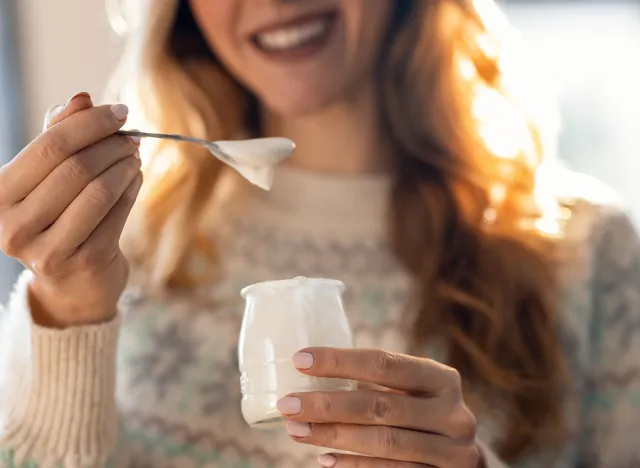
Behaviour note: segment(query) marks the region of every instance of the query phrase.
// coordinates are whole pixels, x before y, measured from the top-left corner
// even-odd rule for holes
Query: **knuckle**
[[[390,398],[386,395],[381,393],[379,394],[373,394],[370,400],[367,410],[368,415],[370,419],[377,422],[381,422],[387,420],[392,410],[392,406]]]
[[[322,425],[322,431],[319,431],[317,425],[315,425],[313,430],[312,435],[319,435],[319,437],[322,441],[323,445],[333,447],[338,442],[340,438],[338,429],[337,425],[333,424]]]
[[[323,416],[327,416],[332,414],[333,405],[332,403],[331,394],[323,393],[318,395],[316,402],[315,409],[319,415]]]
[[[108,182],[98,179],[91,183],[91,188],[88,192],[89,197],[94,204],[102,208],[105,207],[109,208],[117,201],[118,197],[115,188],[111,186]]]
[[[67,146],[65,137],[59,132],[57,133],[49,132],[40,142],[37,146],[37,155],[41,161],[59,160],[61,155],[65,155]]]
[[[459,405],[451,414],[450,419],[450,423],[452,427],[452,433],[453,437],[460,440],[469,441],[475,440],[477,428],[477,422],[474,414],[464,405]]]
[[[379,352],[375,353],[373,358],[370,363],[371,369],[375,374],[386,375],[397,372],[397,360],[393,354],[384,350]]]
[[[132,177],[132,181],[140,172],[141,166],[141,162],[138,158],[130,157],[126,160],[127,167],[127,171]]]
[[[4,232],[4,229],[2,235],[0,239],[0,249],[5,255],[16,258],[19,254],[21,246],[21,238],[14,233],[16,232]]]
[[[316,354],[316,359],[320,362],[320,356],[322,356],[322,362],[326,368],[326,371],[332,374],[338,374],[345,367],[344,365],[343,358],[339,352],[330,352],[323,355],[319,353]]]
[[[61,264],[60,257],[55,250],[49,250],[44,253],[40,255],[38,259],[33,263],[35,270],[40,274],[44,276],[55,276],[60,273],[62,269]]]
[[[380,429],[379,438],[378,442],[384,453],[396,453],[400,448],[401,443],[399,433],[396,429],[389,427],[381,427]]]
[[[118,169],[127,180],[133,182],[140,172],[141,168],[141,163],[139,159],[132,157],[132,154],[118,162]]]
[[[8,256],[15,258],[19,257],[21,252],[25,245],[27,236],[26,229],[24,225],[14,223],[10,224],[7,222],[0,222],[0,250]]]
[[[75,180],[84,181],[90,180],[95,177],[88,159],[85,154],[79,153],[67,159],[65,166],[67,176]]]

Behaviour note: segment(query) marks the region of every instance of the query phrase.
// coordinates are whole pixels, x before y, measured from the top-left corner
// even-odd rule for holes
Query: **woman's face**
[[[283,116],[293,116],[311,113],[341,99],[372,76],[372,68],[389,21],[393,0],[189,0],[196,20],[218,58],[235,77],[260,98],[271,111]]]

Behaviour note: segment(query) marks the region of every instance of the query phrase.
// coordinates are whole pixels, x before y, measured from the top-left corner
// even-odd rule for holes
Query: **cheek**
[[[190,0],[191,8],[195,19],[201,31],[214,51],[218,55],[227,57],[232,56],[233,48],[235,43],[233,34],[235,26],[237,22],[238,12],[238,0],[218,0],[214,1],[206,0]]]

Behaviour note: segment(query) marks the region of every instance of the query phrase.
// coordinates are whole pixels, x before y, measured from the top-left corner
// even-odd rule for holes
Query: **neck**
[[[354,174],[359,173],[384,172],[388,169],[389,145],[384,137],[381,128],[377,98],[373,83],[352,93],[347,99],[329,106],[313,114],[292,118],[282,118],[272,115],[267,115],[267,134],[282,136],[292,139],[296,144],[296,150],[289,163],[301,169],[317,172]]]

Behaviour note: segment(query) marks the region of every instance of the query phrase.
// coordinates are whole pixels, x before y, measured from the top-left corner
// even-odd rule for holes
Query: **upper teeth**
[[[326,31],[328,24],[327,19],[318,19],[299,25],[286,27],[259,34],[257,38],[259,44],[267,49],[276,50],[281,50],[296,47],[319,37]]]

